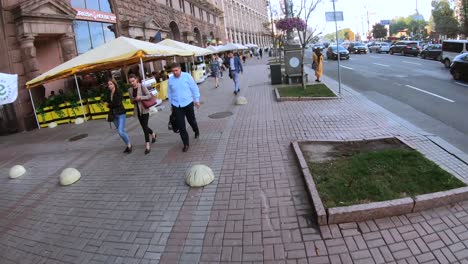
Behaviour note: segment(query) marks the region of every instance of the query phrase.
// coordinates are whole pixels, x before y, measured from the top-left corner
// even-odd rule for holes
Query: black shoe
[[[145,149],[145,153],[144,151],[145,155],[146,155],[150,153],[151,151],[151,149]]]
[[[320,82],[320,80],[318,79],[316,79],[315,82]]]
[[[195,134],[195,138],[196,140],[199,136],[199,132],[196,132]]]
[[[187,152],[189,149],[189,145],[184,145],[183,149],[182,150],[183,152]]]
[[[236,95],[237,95],[237,91],[232,92]]]
[[[156,138],[157,136],[154,132],[154,135],[156,136],[152,137],[152,143],[155,143],[156,142]]]
[[[132,151],[132,146],[128,147],[128,145],[125,150],[124,149],[123,153],[128,153],[129,155]]]

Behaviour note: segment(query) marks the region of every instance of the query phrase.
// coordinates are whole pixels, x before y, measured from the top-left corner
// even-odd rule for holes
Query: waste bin
[[[270,64],[270,70],[271,84],[273,85],[277,84],[281,84],[282,83],[281,68],[281,64]]]

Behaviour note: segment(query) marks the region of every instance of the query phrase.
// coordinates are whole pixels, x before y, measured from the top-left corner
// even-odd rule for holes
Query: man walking
[[[200,93],[197,85],[190,74],[181,71],[181,67],[179,63],[172,63],[171,68],[173,75],[169,78],[168,85],[168,98],[175,116],[177,127],[184,145],[182,151],[187,152],[189,148],[189,137],[186,128],[185,119],[186,117],[195,134],[195,138],[199,138],[199,129],[195,118],[194,105],[198,109],[200,106]]]
[[[239,81],[240,73],[243,73],[243,67],[239,57],[235,56],[234,55],[232,51],[229,51],[228,57],[225,61],[224,63],[227,69],[228,67],[229,69],[229,74],[232,78],[234,82],[235,87],[234,88],[234,94],[237,95],[240,91],[240,83]]]
[[[261,48],[259,48],[259,54],[261,59],[263,59],[263,49]]]

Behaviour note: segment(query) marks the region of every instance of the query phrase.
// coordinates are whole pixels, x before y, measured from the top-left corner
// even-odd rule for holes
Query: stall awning
[[[124,37],[120,37],[89,51],[66,62],[44,73],[32,80],[26,83],[26,88],[32,88],[48,82],[72,76],[75,74],[85,73],[116,68],[126,65],[136,64],[140,62],[140,57],[144,61],[156,60],[174,56],[193,56],[194,52],[167,46],[152,43]]]
[[[207,49],[192,45],[177,41],[169,39],[166,39],[162,41],[157,44],[180,49],[182,49],[191,52],[192,52],[197,56],[204,56],[208,55],[213,54],[213,51]]]

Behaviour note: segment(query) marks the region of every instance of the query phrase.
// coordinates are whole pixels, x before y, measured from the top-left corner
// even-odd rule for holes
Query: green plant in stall
[[[41,116],[43,121],[45,122],[46,118],[45,116],[45,112],[44,108],[47,107],[46,104],[47,101],[45,101],[38,105],[38,107],[36,109],[36,113],[40,115]]]
[[[47,101],[49,102],[49,106],[51,106],[52,107],[54,112],[61,118],[63,118],[65,117],[65,113],[61,108],[60,110],[60,105],[65,103],[66,99],[67,98],[63,95],[59,95],[61,94],[50,97],[49,97]]]
[[[66,94],[66,100],[69,104],[74,116],[77,116],[76,111],[80,104],[79,103],[79,97],[77,92],[75,91],[71,91]]]

